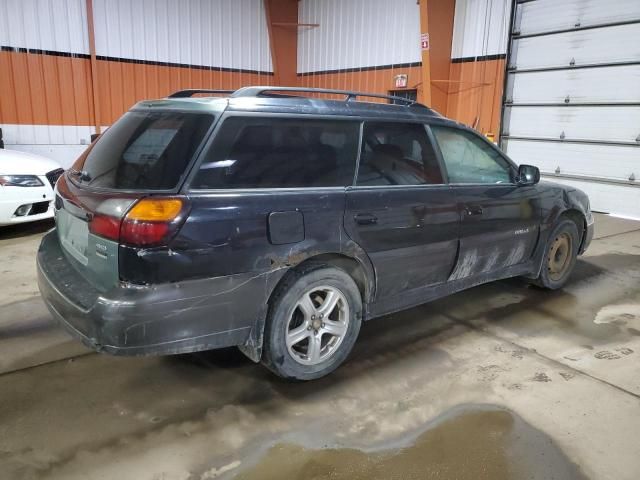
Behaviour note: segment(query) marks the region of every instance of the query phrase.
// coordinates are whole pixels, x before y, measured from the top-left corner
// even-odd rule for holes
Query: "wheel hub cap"
[[[346,298],[337,288],[329,286],[319,286],[305,292],[293,308],[287,326],[286,337],[286,343],[289,354],[296,362],[306,365],[313,365],[323,362],[335,354],[346,335],[349,323],[349,310]]]
[[[547,266],[550,278],[554,280],[558,280],[562,278],[566,271],[571,261],[572,251],[572,246],[571,239],[567,233],[560,233],[554,240],[549,250],[548,261]]]

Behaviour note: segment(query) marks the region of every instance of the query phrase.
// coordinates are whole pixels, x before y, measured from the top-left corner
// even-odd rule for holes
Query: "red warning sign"
[[[429,50],[430,45],[429,38],[429,33],[422,33],[421,36],[421,49],[424,50]]]

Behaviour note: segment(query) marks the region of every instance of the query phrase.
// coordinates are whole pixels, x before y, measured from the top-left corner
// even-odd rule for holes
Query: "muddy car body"
[[[56,185],[56,229],[44,237],[38,255],[39,285],[48,308],[64,327],[93,349],[123,355],[171,354],[234,346],[286,378],[313,379],[331,372],[345,359],[357,336],[361,321],[414,306],[482,283],[520,275],[552,289],[565,283],[577,255],[587,248],[594,230],[587,196],[577,189],[540,181],[536,167],[516,165],[490,142],[466,127],[412,102],[396,105],[355,101],[354,92],[333,92],[345,100],[324,100],[299,96],[299,89],[246,87],[225,98],[192,98],[192,90],[165,99],[141,102],[98,139]]]

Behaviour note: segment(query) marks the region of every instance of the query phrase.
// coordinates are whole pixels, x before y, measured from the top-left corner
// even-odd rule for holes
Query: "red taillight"
[[[180,221],[184,206],[183,200],[178,198],[145,198],[136,202],[123,219],[100,214],[96,214],[92,219],[89,225],[91,233],[117,241],[122,244],[133,246],[149,246],[162,244],[168,240],[171,234],[175,232],[176,226]]]
[[[120,242],[126,244],[138,246],[147,246],[161,243],[166,237],[169,230],[169,224],[156,222],[142,222],[134,220],[129,220],[125,219],[122,224],[120,231]]]
[[[89,224],[89,231],[94,234],[100,236],[113,240],[119,241],[120,235],[121,221],[119,219],[105,215],[97,214],[94,215]]]

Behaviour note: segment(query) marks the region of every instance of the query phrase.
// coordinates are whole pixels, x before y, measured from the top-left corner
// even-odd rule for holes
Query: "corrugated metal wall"
[[[100,56],[202,66],[214,66],[230,69],[271,72],[272,68],[263,2],[259,0],[102,0],[94,0],[96,53]]]
[[[271,83],[272,69],[263,0],[144,0],[94,0],[96,51],[99,61],[99,90],[101,124],[110,124],[136,101],[143,98],[159,98],[182,88],[223,88],[234,89],[244,85]]]
[[[343,88],[384,93],[394,90],[393,79],[396,74],[405,73],[409,75],[409,89],[418,88],[422,82],[420,38],[420,7],[415,0],[352,0],[347,2],[338,0],[302,0],[299,5],[299,22],[320,25],[301,29],[299,34],[298,55],[298,73],[301,86]],[[443,67],[436,70],[433,57],[431,65],[431,79],[432,103],[441,113],[473,126],[483,133],[498,134],[511,0],[456,0],[453,20],[444,1],[430,0],[429,5],[430,14],[439,13],[437,22],[449,15],[449,30],[429,20],[429,31],[439,31],[440,36],[430,36],[432,58],[438,42],[450,42],[446,56],[441,54],[436,59]]]
[[[46,153],[68,166],[88,142],[96,126],[108,126],[139,99],[161,97],[181,88],[236,88],[248,84],[274,84],[269,30],[275,34],[281,48],[280,67],[292,67],[285,81],[303,86],[350,89],[383,93],[394,90],[394,75],[408,74],[408,89],[422,90],[422,67],[420,5],[414,0],[307,0],[277,4],[260,0],[88,0],[6,0],[0,1],[0,91],[0,120],[7,147]],[[434,33],[431,39],[430,62],[432,102],[440,112],[474,126],[483,133],[498,132],[510,0],[456,0],[453,15],[453,0],[429,0],[429,31]],[[281,35],[295,26],[277,19],[268,26],[268,10],[284,19],[283,8],[301,23],[319,25],[298,28],[297,35]],[[92,5],[96,63],[92,71],[90,55],[88,4]]]
[[[419,6],[415,0],[301,0],[299,4],[299,23],[318,24],[318,27],[301,27],[298,39],[298,73],[301,86],[350,89],[372,92],[386,93],[393,88],[393,76],[402,73],[409,74],[409,86],[415,86],[421,82],[420,69],[421,64]]]
[[[302,29],[299,35],[298,56],[298,72],[301,73],[421,62],[420,41],[419,7],[415,0],[352,0],[346,2],[342,0],[302,0],[299,5],[299,23],[320,24],[317,28]]]
[[[509,25],[511,0],[456,0],[452,49],[452,58],[447,115],[471,126],[483,133],[498,136]]]
[[[244,85],[272,83],[272,66],[263,0],[93,0],[95,43],[97,59],[96,83],[98,91],[93,92],[86,0],[3,0],[0,4],[0,120],[6,147],[40,153],[56,159],[66,166],[70,165],[88,143],[96,125],[107,126],[140,99],[162,97],[180,88],[237,88]],[[96,119],[95,110],[99,110],[100,118]]]
[[[7,148],[16,148],[44,154],[67,163],[84,149],[90,138],[93,114],[88,56],[89,49],[88,42],[85,0],[5,0],[0,3],[0,122]]]
[[[511,4],[511,0],[457,0],[455,10],[453,39],[452,46],[452,58],[460,58],[481,57],[506,54],[509,28],[509,17]]]

